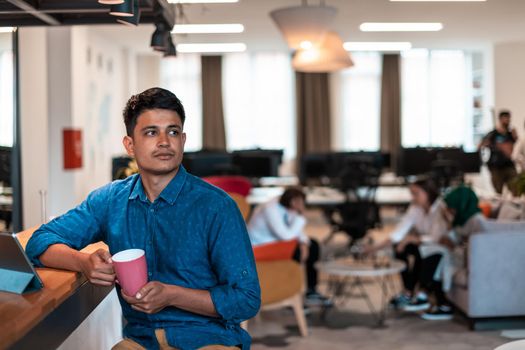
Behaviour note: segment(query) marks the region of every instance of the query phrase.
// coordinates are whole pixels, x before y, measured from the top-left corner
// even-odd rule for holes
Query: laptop
[[[28,292],[39,290],[43,287],[43,283],[32,265],[20,243],[14,233],[0,232],[0,291],[22,294]]]

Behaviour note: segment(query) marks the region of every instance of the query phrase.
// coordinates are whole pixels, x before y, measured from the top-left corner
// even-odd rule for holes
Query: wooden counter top
[[[97,297],[92,300],[87,301],[88,309],[98,304],[112,289],[107,287],[97,287],[88,283],[84,276],[79,273],[47,268],[36,268],[37,272],[45,285],[40,291],[19,295],[0,291],[0,349],[15,348],[22,348],[26,346],[18,345],[21,341],[41,344],[40,349],[47,349],[40,339],[23,339],[27,337],[38,337],[40,333],[32,334],[33,330],[40,328],[53,332],[53,325],[49,324],[45,327],[40,327],[42,322],[51,317],[57,310],[62,309],[60,314],[67,317],[67,312],[77,313],[72,316],[81,322],[85,317],[78,317],[83,312],[87,312],[85,304],[77,310],[66,310],[62,307],[66,301],[83,289],[89,289],[89,295]],[[24,249],[27,242],[36,228],[21,232],[17,235]],[[108,248],[101,242],[86,247],[83,251],[92,252],[100,248]],[[59,340],[50,341],[52,337],[46,336],[49,345],[56,344]],[[64,330],[59,328],[64,326],[57,325],[57,333]],[[75,320],[64,320],[67,322]],[[62,336],[67,337],[68,333]]]

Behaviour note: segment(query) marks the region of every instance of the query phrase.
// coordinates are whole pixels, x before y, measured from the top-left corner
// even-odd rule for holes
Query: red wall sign
[[[63,129],[63,145],[64,165],[64,169],[77,169],[82,167],[82,131],[79,129],[71,129]]]

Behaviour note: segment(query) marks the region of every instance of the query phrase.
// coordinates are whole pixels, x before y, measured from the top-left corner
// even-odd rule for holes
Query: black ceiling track
[[[49,26],[72,25],[109,24],[117,24],[115,17],[109,14],[109,10],[110,6],[101,4],[96,0],[0,0],[0,26],[20,27],[27,26]],[[167,0],[134,0],[139,2],[141,13],[141,18],[140,23],[153,23],[158,22],[161,18],[171,29],[175,22],[175,11],[174,6],[168,3]]]

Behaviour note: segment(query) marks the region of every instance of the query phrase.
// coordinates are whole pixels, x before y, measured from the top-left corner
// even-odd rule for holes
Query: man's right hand
[[[99,249],[91,254],[85,254],[85,256],[81,258],[80,265],[81,271],[92,284],[103,286],[111,286],[115,281],[115,273],[113,267],[110,253],[103,249]]]

